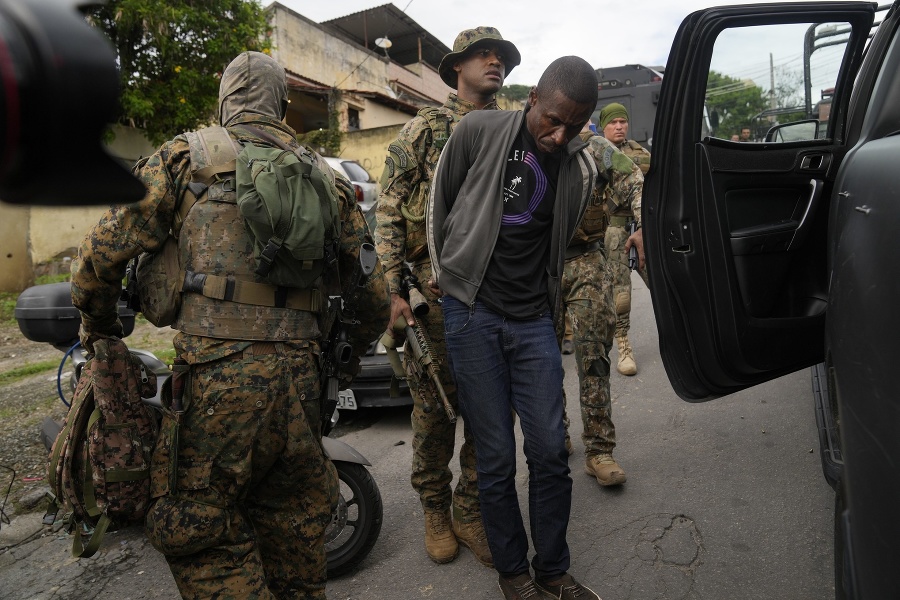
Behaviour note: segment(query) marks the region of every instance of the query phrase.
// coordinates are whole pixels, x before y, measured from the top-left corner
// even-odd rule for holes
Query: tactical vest
[[[638,143],[633,140],[628,140],[619,147],[623,154],[627,155],[639,168],[643,174],[646,174],[650,164],[650,153]],[[610,212],[610,226],[617,227],[627,227],[630,221],[634,218],[631,209],[627,207],[618,207]]]
[[[588,205],[574,234],[569,243],[569,247],[585,244],[604,239],[605,232],[609,224],[609,217],[611,209],[616,207],[612,199],[611,190],[608,185],[601,189],[595,186],[591,193]],[[584,132],[579,135],[583,141],[588,141],[594,134],[590,132]]]
[[[623,146],[620,149],[623,153],[630,157],[640,169],[643,175],[646,175],[650,165],[650,154],[647,150],[634,140],[627,140]]]
[[[427,234],[425,226],[425,213],[435,166],[442,150],[459,120],[458,116],[443,111],[434,107],[425,107],[416,114],[426,120],[427,126],[425,133],[425,148],[419,159],[425,173],[404,203],[400,207],[401,213],[407,221],[406,242],[407,249],[414,251],[419,248],[427,248]]]
[[[252,241],[246,232],[243,218],[237,206],[234,170],[238,147],[225,128],[212,127],[185,134],[190,147],[191,179],[172,228],[178,242],[180,264],[186,273],[180,311],[173,327],[185,333],[222,339],[265,341],[283,341],[319,337],[318,311],[323,307],[320,281],[308,290],[276,288],[255,274],[256,266]]]

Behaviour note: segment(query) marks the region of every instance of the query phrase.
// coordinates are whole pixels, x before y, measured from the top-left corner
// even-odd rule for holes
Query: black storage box
[[[29,287],[18,296],[14,314],[23,335],[31,341],[48,343],[58,346],[72,346],[79,338],[79,329],[81,322],[80,313],[72,304],[70,283],[64,282]],[[122,323],[125,337],[133,331],[135,322],[135,312],[127,307],[124,302],[120,302],[118,308],[119,317]]]

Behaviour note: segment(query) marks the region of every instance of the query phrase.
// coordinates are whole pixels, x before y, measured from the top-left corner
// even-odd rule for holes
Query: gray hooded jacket
[[[474,302],[491,258],[499,233],[503,210],[503,184],[507,156],[524,122],[524,111],[474,111],[461,120],[443,151],[437,165],[426,215],[428,244],[436,280],[443,291],[469,305]],[[598,176],[595,162],[584,149],[587,145],[576,136],[564,150],[558,181],[549,261],[547,265],[549,304],[555,316],[559,315],[559,293],[566,248],[585,209]]]

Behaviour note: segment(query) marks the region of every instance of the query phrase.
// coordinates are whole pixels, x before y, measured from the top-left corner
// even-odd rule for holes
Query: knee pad
[[[628,290],[617,292],[615,298],[615,304],[616,314],[620,316],[629,315],[631,308],[631,294]]]

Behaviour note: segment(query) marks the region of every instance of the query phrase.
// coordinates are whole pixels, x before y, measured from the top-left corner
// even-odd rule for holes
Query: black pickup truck
[[[689,15],[678,30],[666,67],[654,130],[653,159],[644,189],[644,237],[662,358],[673,388],[685,401],[707,401],[803,368],[812,368],[824,470],[835,491],[835,570],[837,598],[897,600],[900,594],[900,399],[891,371],[900,365],[900,222],[900,2],[880,7],[873,3],[812,1],[708,8]],[[747,144],[708,136],[700,127],[712,72],[730,72],[731,77],[772,89],[778,63],[803,67],[807,104],[817,91],[834,87],[828,120],[771,121],[766,141]]]

